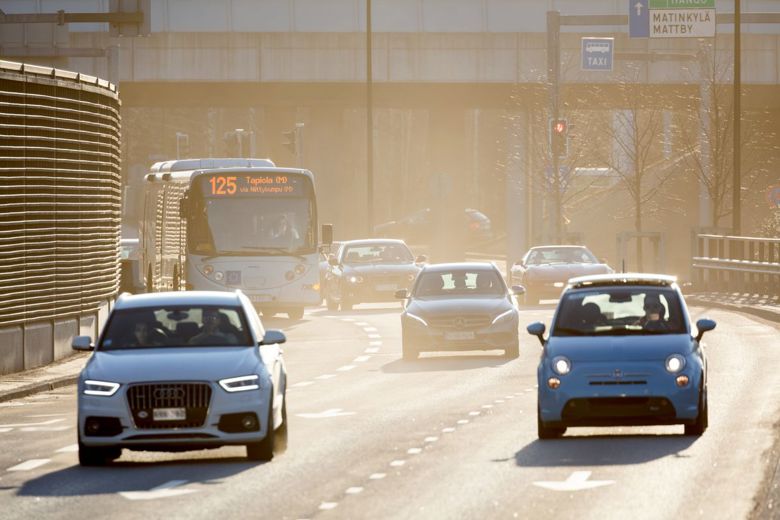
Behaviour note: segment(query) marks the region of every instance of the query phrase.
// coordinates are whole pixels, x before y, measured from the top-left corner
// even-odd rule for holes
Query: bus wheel
[[[302,319],[304,315],[304,311],[303,307],[296,307],[298,308],[294,308],[287,311],[287,315],[289,319],[294,320],[300,320]]]
[[[149,293],[153,292],[153,273],[151,263],[148,267],[146,279],[146,292]]]

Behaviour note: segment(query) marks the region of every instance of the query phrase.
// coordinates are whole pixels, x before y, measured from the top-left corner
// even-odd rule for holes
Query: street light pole
[[[373,89],[372,60],[372,31],[371,10],[372,0],[366,0],[366,106],[366,125],[367,167],[366,178],[367,200],[367,217],[368,237],[373,233],[374,208],[373,167]]]
[[[741,233],[741,9],[740,0],[734,0],[734,68],[733,91],[733,118],[734,122],[733,133],[733,164],[732,197],[732,234],[738,237]]]

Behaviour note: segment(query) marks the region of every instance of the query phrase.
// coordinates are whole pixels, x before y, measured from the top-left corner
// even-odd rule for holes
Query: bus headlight
[[[207,265],[204,266],[202,270],[203,274],[207,276],[211,276],[214,271],[214,269],[212,265],[207,264]]]

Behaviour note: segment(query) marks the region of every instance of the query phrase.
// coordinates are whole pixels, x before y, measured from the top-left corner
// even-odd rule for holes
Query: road
[[[68,387],[0,404],[0,505],[1,518],[237,518],[449,518],[748,518],[766,468],[766,451],[771,447],[780,394],[780,353],[777,327],[740,315],[710,309],[707,314],[718,321],[718,329],[705,337],[710,363],[710,429],[700,438],[684,437],[682,426],[570,429],[562,440],[538,441],[535,424],[537,339],[523,334],[520,359],[508,361],[497,352],[424,355],[418,362],[400,360],[399,304],[360,306],[348,313],[308,312],[302,321],[269,320],[268,327],[284,327],[289,339],[285,350],[291,386],[287,396],[290,425],[289,450],[269,463],[247,462],[242,448],[168,454],[124,451],[117,463],[104,468],[80,468],[75,450],[75,388]],[[522,310],[521,324],[550,320],[553,308],[543,306]],[[694,307],[694,320],[705,311]]]

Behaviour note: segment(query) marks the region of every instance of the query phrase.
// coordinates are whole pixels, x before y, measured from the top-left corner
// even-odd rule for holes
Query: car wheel
[[[510,359],[514,359],[519,357],[519,339],[516,339],[504,349],[504,353],[505,357]]]
[[[698,408],[699,412],[696,419],[695,423],[689,425],[685,425],[684,430],[685,435],[690,436],[701,436],[706,430],[708,426],[708,407],[706,395],[706,390],[701,392],[700,390]]]
[[[402,334],[402,359],[409,361],[418,360],[420,352],[417,344],[410,339],[406,334]]]
[[[120,457],[121,455],[121,448],[115,447],[90,447],[83,445],[79,438],[78,447],[78,452],[79,464],[82,466],[102,466]]]
[[[302,319],[304,315],[304,311],[303,307],[298,307],[287,311],[287,315],[289,319],[294,320],[300,320]]]
[[[276,430],[274,435],[275,439],[274,454],[281,454],[286,451],[288,443],[288,427],[286,407],[286,392],[283,399],[282,412],[281,411],[282,419],[282,423]]]
[[[537,410],[537,430],[538,438],[543,440],[547,439],[551,439],[560,438],[566,431],[566,427],[549,427],[545,425],[544,421],[542,421],[541,416],[539,410]]]
[[[275,431],[273,425],[273,408],[272,404],[269,408],[267,419],[267,434],[261,441],[250,443],[246,445],[247,457],[249,460],[264,461],[270,461],[273,457],[275,446]]]

